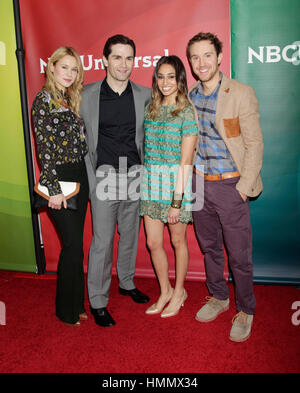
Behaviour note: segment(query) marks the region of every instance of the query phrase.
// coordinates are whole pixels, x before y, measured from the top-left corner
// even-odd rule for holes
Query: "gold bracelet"
[[[173,192],[173,195],[171,205],[172,208],[180,209],[182,204],[183,194],[175,194],[175,192]],[[179,198],[181,199],[176,199]]]

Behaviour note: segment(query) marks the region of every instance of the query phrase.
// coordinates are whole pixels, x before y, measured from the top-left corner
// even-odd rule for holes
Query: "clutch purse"
[[[80,188],[80,183],[76,182],[71,182],[59,181],[62,192],[66,198],[67,202],[67,208],[71,210],[77,210],[77,199]],[[48,202],[50,198],[48,188],[42,185],[39,182],[34,185],[34,195],[33,208],[37,209],[48,206]]]

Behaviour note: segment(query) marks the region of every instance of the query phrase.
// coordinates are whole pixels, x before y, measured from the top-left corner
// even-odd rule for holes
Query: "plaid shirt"
[[[200,127],[200,131],[199,146],[195,164],[196,169],[207,174],[218,174],[235,171],[237,170],[236,166],[223,140],[219,134],[215,124],[216,105],[223,74],[220,71],[220,79],[218,85],[210,96],[204,96],[202,85],[200,82],[197,88],[190,93],[190,97],[197,111]]]

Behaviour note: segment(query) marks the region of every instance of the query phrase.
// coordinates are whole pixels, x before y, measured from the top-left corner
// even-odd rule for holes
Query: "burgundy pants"
[[[252,238],[250,216],[249,201],[244,202],[235,186],[239,177],[229,179],[217,181],[204,181],[204,204],[202,209],[197,211],[193,211],[193,217],[195,230],[201,249],[204,254],[204,258],[206,273],[206,284],[211,295],[220,300],[226,300],[229,296],[229,292],[224,275],[224,256],[223,241],[228,255],[228,262],[233,275],[237,312],[243,311],[248,314],[253,315],[255,311],[256,302],[253,291]],[[195,190],[196,178],[194,178],[199,175],[193,174],[193,188],[196,198],[203,198],[203,188]]]

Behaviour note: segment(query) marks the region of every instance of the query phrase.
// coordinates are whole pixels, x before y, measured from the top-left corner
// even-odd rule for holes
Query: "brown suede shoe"
[[[205,305],[197,312],[196,317],[195,317],[197,321],[202,322],[209,322],[217,318],[218,315],[223,312],[229,309],[229,299],[223,300],[219,300],[213,297],[207,296],[206,299],[207,301]]]
[[[253,320],[253,315],[249,315],[241,311],[237,314],[236,314],[232,321],[233,324],[229,336],[230,340],[237,342],[241,342],[245,341],[250,337]]]

